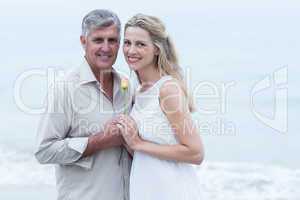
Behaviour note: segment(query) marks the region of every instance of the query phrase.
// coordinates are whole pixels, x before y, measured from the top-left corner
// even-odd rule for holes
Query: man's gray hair
[[[99,28],[108,27],[112,25],[116,25],[117,28],[120,35],[121,28],[121,24],[119,19],[117,15],[111,11],[109,10],[101,9],[97,9],[90,12],[83,18],[82,25],[82,36],[87,36],[90,32],[91,31]]]

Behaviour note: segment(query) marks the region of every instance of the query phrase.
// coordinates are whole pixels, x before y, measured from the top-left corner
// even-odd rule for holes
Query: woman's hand
[[[137,126],[135,121],[129,116],[125,115],[122,115],[118,116],[118,126],[123,137],[127,145],[133,150],[137,150],[139,145],[142,143],[142,139],[139,137],[138,132]]]

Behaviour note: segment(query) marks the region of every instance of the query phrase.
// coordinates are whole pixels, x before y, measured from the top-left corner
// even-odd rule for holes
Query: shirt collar
[[[80,66],[79,75],[80,73],[80,80],[79,84],[81,85],[92,82],[97,82],[97,80],[92,71],[90,66],[86,60],[85,57],[81,65]]]
[[[98,85],[100,90],[102,90],[101,87],[100,83],[97,80],[94,74],[91,69],[90,65],[88,63],[85,58],[84,59],[81,65],[80,66],[80,73],[79,71],[80,77],[80,83],[78,84],[83,85],[89,83],[94,83]],[[121,78],[120,74],[113,68],[112,67],[113,79],[114,83],[113,90],[114,95],[120,90]]]

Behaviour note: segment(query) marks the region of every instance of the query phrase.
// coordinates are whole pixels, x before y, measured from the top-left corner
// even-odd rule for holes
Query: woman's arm
[[[162,159],[169,160],[174,160],[178,161],[191,163],[195,164],[199,164],[203,161],[204,155],[204,151],[201,139],[199,134],[191,119],[191,115],[188,108],[188,104],[184,94],[179,85],[176,81],[167,81],[162,87],[160,91],[160,105],[163,112],[164,112],[172,127],[179,144],[173,145],[163,145],[157,144],[147,141],[142,140],[138,135],[136,130],[134,130],[134,125],[131,119],[123,120],[123,127],[129,126],[130,128],[126,130],[127,134],[124,134],[124,129],[122,134],[125,140],[128,144],[133,150],[143,152],[157,157]]]

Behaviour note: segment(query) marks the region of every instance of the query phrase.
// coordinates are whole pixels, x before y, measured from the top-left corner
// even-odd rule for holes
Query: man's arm
[[[39,124],[37,140],[37,147],[35,153],[36,159],[42,164],[47,164],[51,163],[58,164],[74,164],[86,168],[90,168],[92,164],[92,157],[87,157],[99,150],[112,147],[117,146],[121,143],[121,137],[116,134],[109,134],[105,132],[101,132],[89,137],[67,137],[71,127],[72,116],[71,111],[72,109],[70,100],[68,100],[67,95],[63,89],[56,87],[55,96],[47,103],[47,111],[42,116]]]
[[[82,154],[86,148],[88,143],[88,137],[75,137],[69,138],[68,134],[71,124],[68,114],[64,112],[48,112],[43,115],[40,121],[38,131],[37,142],[37,146],[35,154],[36,159],[42,164],[54,163],[57,164],[71,164],[77,162],[81,158]]]
[[[122,136],[118,132],[114,131],[114,125],[109,122],[104,126],[109,129],[91,136],[87,137],[78,137],[68,138],[64,132],[68,131],[63,128],[64,117],[56,114],[54,119],[43,119],[47,121],[45,122],[41,121],[41,126],[46,125],[46,128],[41,128],[40,130],[41,138],[35,155],[38,161],[43,164],[53,163],[58,164],[77,164],[83,167],[88,167],[85,165],[90,163],[84,158],[81,163],[81,158],[89,157],[96,152],[105,149],[122,145],[123,144],[123,140]]]

